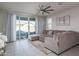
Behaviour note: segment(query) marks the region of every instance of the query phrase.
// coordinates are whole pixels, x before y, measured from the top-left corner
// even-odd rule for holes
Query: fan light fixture
[[[52,11],[54,11],[54,9],[51,9],[51,6],[46,6],[45,8],[45,5],[41,5],[40,7],[40,10],[42,13],[43,16],[46,12],[48,14]]]

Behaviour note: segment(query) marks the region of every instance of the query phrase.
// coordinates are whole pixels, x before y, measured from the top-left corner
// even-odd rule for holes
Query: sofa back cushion
[[[49,31],[48,30],[47,35],[52,35],[53,33],[53,31]]]
[[[43,33],[44,34],[46,35],[48,31],[46,30],[44,30]]]

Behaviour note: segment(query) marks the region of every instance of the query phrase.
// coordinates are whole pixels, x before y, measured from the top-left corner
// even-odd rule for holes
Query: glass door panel
[[[28,38],[28,18],[26,17],[20,17],[20,39],[24,39]]]
[[[18,40],[20,37],[20,29],[19,25],[20,25],[19,17],[17,15],[16,20],[16,39]]]
[[[29,18],[29,29],[30,35],[37,33],[36,32],[36,28],[35,24],[36,24],[35,18]]]

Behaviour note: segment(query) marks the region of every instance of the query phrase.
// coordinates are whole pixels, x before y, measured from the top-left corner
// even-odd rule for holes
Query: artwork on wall
[[[70,16],[68,15],[64,16],[58,17],[56,19],[56,25],[59,26],[69,26],[70,24]]]

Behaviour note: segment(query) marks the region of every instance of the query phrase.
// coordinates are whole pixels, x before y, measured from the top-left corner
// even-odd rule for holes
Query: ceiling
[[[50,8],[55,10],[50,12],[52,13],[48,14],[44,14],[47,15],[49,15],[55,13],[68,9],[76,6],[79,6],[79,3],[77,2],[0,2],[0,9],[14,12],[18,12],[30,14],[35,15],[42,15],[40,11],[39,13],[39,5],[51,5],[52,7]]]

